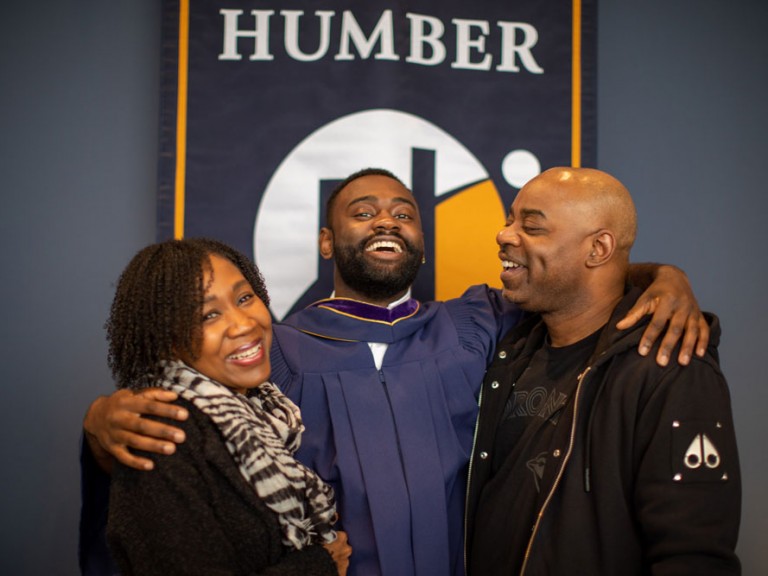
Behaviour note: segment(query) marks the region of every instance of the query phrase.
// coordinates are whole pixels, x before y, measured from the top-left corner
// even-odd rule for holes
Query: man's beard
[[[371,300],[377,301],[392,297],[408,289],[414,281],[418,273],[423,256],[423,250],[418,248],[400,236],[397,237],[403,242],[405,258],[397,264],[382,262],[373,262],[365,256],[365,247],[369,240],[362,241],[358,246],[344,245],[334,245],[334,258],[337,269],[341,277],[349,288]]]

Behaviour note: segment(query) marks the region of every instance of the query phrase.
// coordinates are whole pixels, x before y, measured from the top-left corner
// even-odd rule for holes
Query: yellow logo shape
[[[458,297],[471,285],[485,283],[495,287],[501,287],[500,276],[501,268],[495,236],[503,225],[506,212],[495,186],[491,180],[485,180],[457,194],[438,205],[435,211],[435,299],[442,300]]]

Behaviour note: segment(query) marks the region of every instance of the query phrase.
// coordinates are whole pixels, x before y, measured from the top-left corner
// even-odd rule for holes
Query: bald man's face
[[[566,310],[580,299],[580,287],[587,271],[586,262],[591,250],[594,234],[599,228],[595,218],[586,205],[575,200],[570,192],[579,184],[572,179],[553,178],[545,173],[533,180],[520,191],[510,209],[506,225],[497,236],[503,268],[501,276],[504,296],[530,312],[553,313]]]

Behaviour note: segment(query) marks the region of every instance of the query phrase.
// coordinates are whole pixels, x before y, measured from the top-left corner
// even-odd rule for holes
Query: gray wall
[[[598,145],[600,167],[620,177],[633,193],[639,211],[639,237],[632,258],[637,261],[660,259],[686,269],[702,306],[717,313],[722,322],[721,363],[730,385],[743,475],[743,511],[739,550],[746,575],[768,574],[768,451],[763,443],[768,439],[768,426],[764,414],[768,401],[768,380],[760,354],[766,354],[768,306],[764,291],[768,278],[763,250],[768,249],[768,192],[765,179],[768,154],[768,5],[764,0],[656,0],[640,3],[603,0],[599,13],[598,116],[599,122]]]
[[[158,99],[159,0],[54,0],[39,2],[5,0],[0,16],[0,241],[3,280],[0,286],[0,305],[4,315],[0,372],[3,394],[0,483],[0,574],[75,574],[79,495],[77,455],[82,414],[95,395],[111,391],[102,327],[118,273],[137,249],[153,240]],[[641,229],[634,260],[664,260],[686,269],[703,306],[720,314],[724,330],[720,356],[731,386],[744,478],[744,511],[739,549],[747,575],[768,571],[768,495],[768,462],[762,442],[768,437],[763,411],[768,404],[768,388],[760,359],[767,340],[758,323],[768,320],[768,303],[758,296],[766,282],[764,249],[768,248],[768,198],[759,177],[768,161],[768,39],[768,4],[762,0],[649,0],[643,3],[602,0],[599,12],[599,165],[625,181],[637,200]]]

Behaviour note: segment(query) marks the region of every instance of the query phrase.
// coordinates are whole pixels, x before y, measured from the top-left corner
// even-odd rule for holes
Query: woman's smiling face
[[[235,264],[221,256],[211,254],[203,276],[205,290],[201,321],[202,331],[200,350],[196,358],[180,358],[186,363],[202,374],[240,393],[257,386],[269,378],[271,368],[269,354],[272,338],[272,323],[270,313]]]

